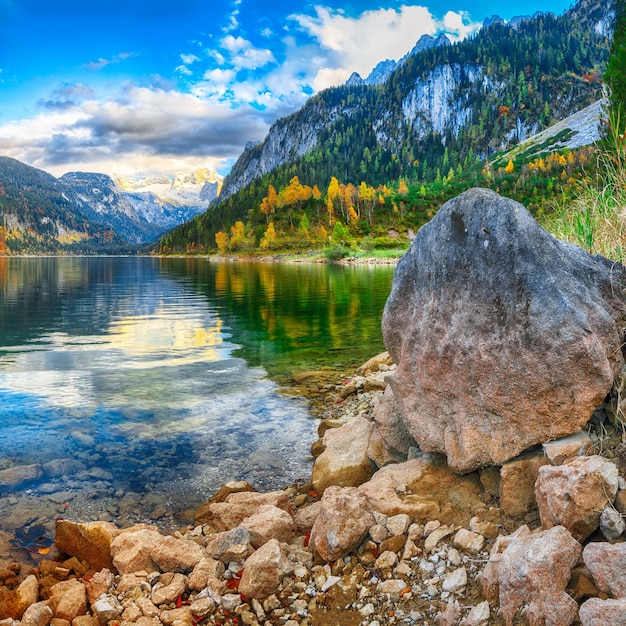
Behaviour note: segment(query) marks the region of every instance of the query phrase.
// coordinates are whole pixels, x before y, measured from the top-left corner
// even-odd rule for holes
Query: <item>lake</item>
[[[311,370],[349,371],[384,349],[380,329],[381,312],[391,287],[393,267],[216,262],[201,258],[0,258],[0,559],[5,557],[15,530],[31,522],[43,523],[51,532],[57,516],[84,522],[103,518],[124,526],[145,520],[170,530],[190,521],[190,512],[229,480],[247,480],[260,490],[278,489],[310,474],[312,462],[309,449],[316,436],[317,423],[306,400],[293,391],[292,382]]]

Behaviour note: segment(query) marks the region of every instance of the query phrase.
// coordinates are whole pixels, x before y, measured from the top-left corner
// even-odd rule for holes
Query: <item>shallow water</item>
[[[390,287],[392,268],[220,264],[201,259],[103,258],[0,259],[0,471],[0,503],[0,558],[15,557],[16,550],[8,542],[15,530],[29,523],[42,523],[51,531],[56,517],[80,520],[107,519],[123,525],[149,520],[169,530],[189,521],[191,511],[229,479],[246,479],[259,490],[278,489],[311,472],[310,448],[317,426],[304,400],[281,389],[295,372],[331,367],[342,369],[356,365],[381,350],[380,315]],[[15,471],[42,473],[38,477],[16,482]]]

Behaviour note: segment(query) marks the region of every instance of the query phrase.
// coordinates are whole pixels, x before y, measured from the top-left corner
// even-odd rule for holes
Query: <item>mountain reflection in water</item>
[[[354,365],[383,349],[380,336],[380,314],[390,288],[392,268],[363,269],[273,265],[217,264],[201,259],[103,258],[0,259],[0,543],[27,522],[36,520],[51,528],[56,516],[79,520],[109,519],[123,526],[147,519],[170,529],[189,521],[189,512],[228,480],[245,479],[261,490],[277,489],[311,472],[310,448],[317,427],[303,399],[280,392],[279,385],[295,371]]]

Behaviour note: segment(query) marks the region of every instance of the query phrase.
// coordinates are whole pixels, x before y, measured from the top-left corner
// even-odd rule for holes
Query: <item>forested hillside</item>
[[[0,255],[9,251],[13,253],[52,252],[85,253],[117,251],[125,251],[129,246],[110,228],[95,225],[79,212],[68,196],[65,186],[51,175],[10,158],[0,156]]]
[[[602,78],[609,55],[611,19],[604,2],[584,0],[560,17],[545,13],[512,25],[496,23],[456,45],[431,48],[409,58],[380,86],[344,86],[327,90],[312,97],[300,111],[275,123],[264,142],[243,153],[224,183],[224,199],[206,213],[170,233],[161,241],[160,251],[183,250],[312,247],[370,237],[385,245],[399,232],[417,228],[429,218],[442,201],[472,184],[492,186],[529,204],[536,211],[542,210],[542,198],[573,187],[576,173],[590,161],[588,152],[561,152],[550,162],[548,145],[542,160],[522,154],[502,164],[499,153],[601,98]]]

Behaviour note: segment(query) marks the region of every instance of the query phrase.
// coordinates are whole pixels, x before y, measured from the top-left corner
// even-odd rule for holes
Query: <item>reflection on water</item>
[[[380,313],[390,286],[391,274],[343,271],[317,266],[290,268],[269,265],[213,264],[204,260],[116,259],[0,259],[0,560],[7,555],[13,530],[34,519],[52,528],[53,519],[61,515],[70,519],[109,519],[125,525],[148,519],[170,529],[188,521],[188,510],[202,503],[226,480],[246,479],[261,490],[279,488],[310,472],[309,448],[316,426],[303,400],[281,394],[276,381],[297,369],[356,364],[380,349]]]

